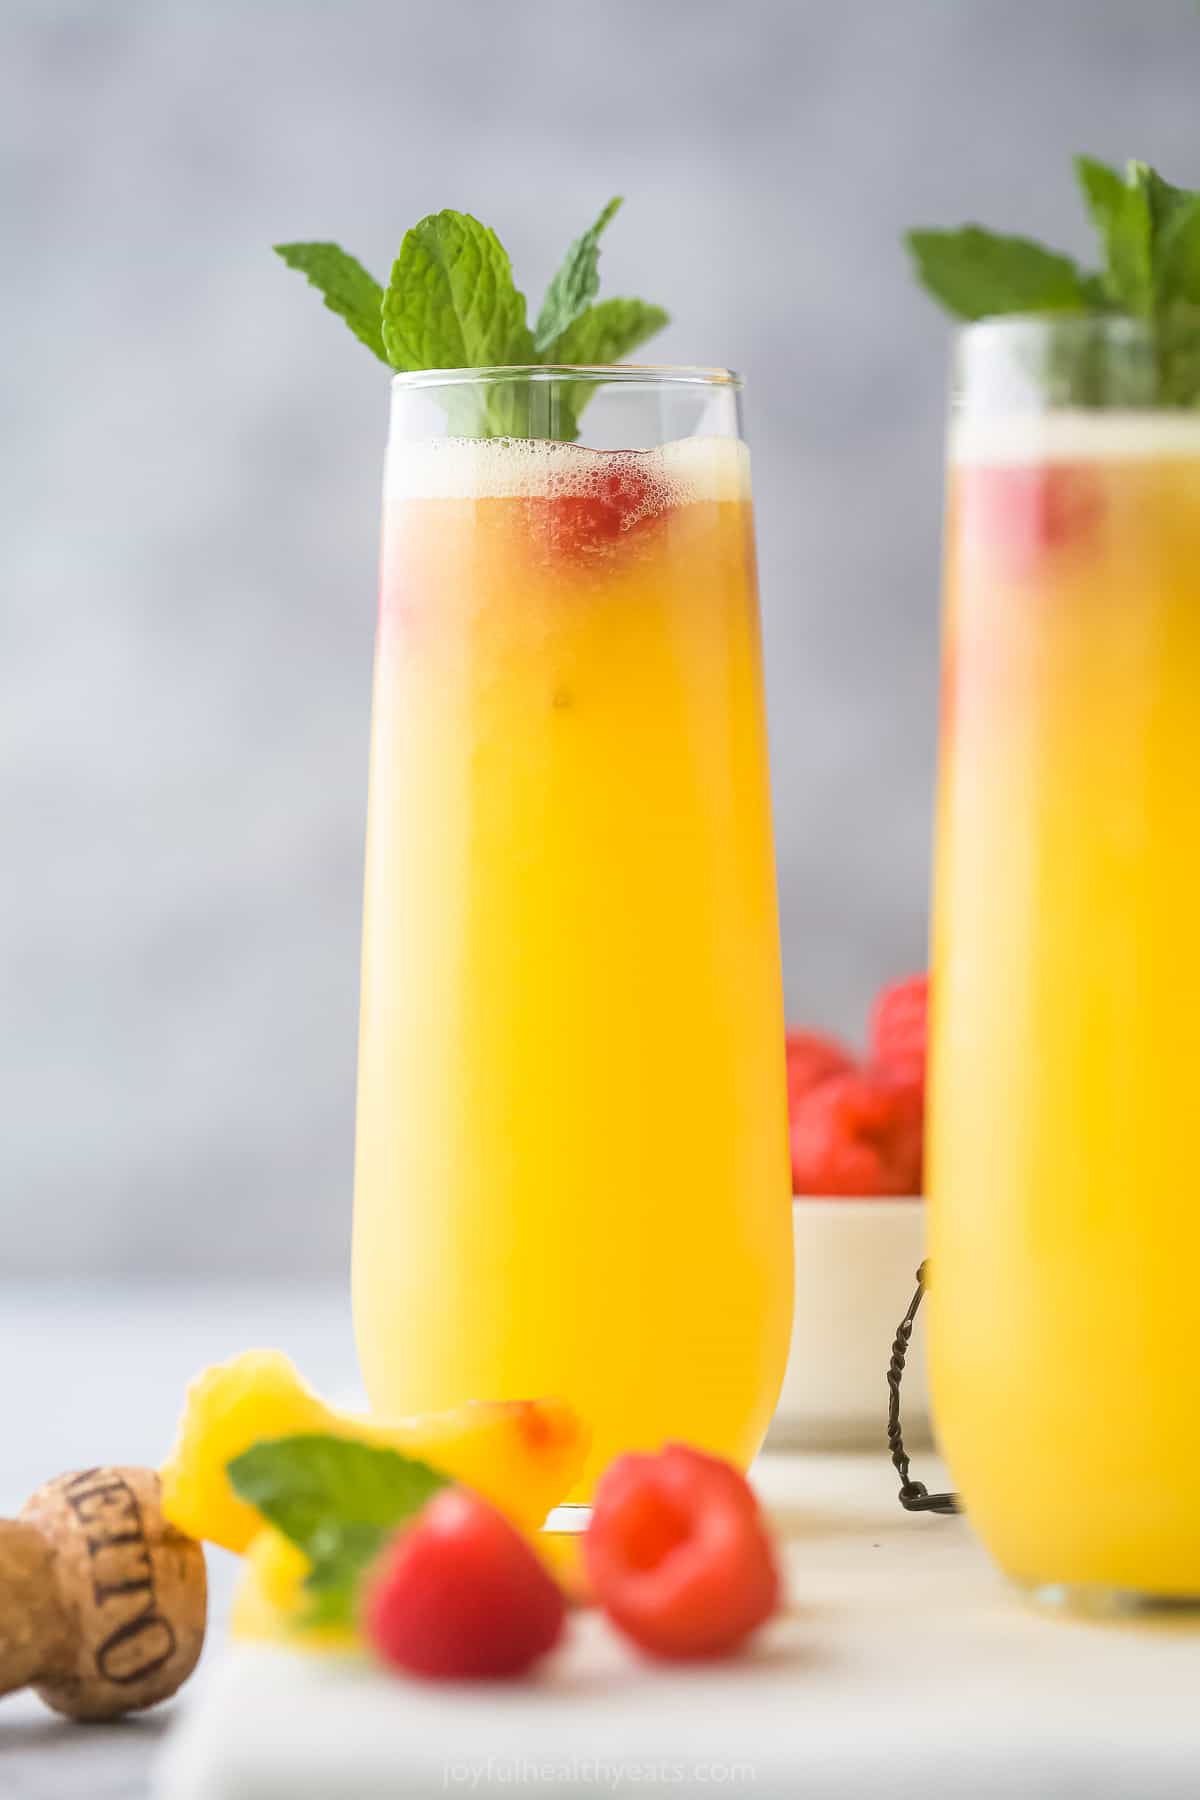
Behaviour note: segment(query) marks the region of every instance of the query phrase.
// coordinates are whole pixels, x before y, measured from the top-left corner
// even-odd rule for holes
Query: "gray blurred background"
[[[0,20],[3,259],[3,805],[0,1270],[318,1272],[340,1270],[348,1246],[360,881],[385,375],[268,248],[277,239],[336,236],[383,273],[406,226],[444,204],[474,210],[500,231],[525,290],[537,294],[566,244],[614,191],[629,199],[603,250],[605,292],[641,292],[675,313],[656,359],[730,363],[746,372],[760,534],[788,1000],[792,1017],[857,1033],[876,984],[923,962],[935,728],[939,460],[946,329],[911,283],[897,236],[906,224],[981,219],[1086,248],[1066,161],[1072,149],[1149,158],[1178,180],[1200,186],[1200,9],[1190,0],[845,0],[607,0],[598,8],[563,0],[94,0],[4,0]]]

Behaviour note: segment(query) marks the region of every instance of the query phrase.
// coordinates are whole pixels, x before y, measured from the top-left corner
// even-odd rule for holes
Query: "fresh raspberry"
[[[598,1484],[584,1555],[596,1598],[613,1622],[647,1653],[665,1659],[711,1658],[731,1652],[778,1608],[781,1585],[770,1538],[749,1483],[730,1463],[682,1445],[669,1445],[656,1455],[628,1454],[614,1460]]]
[[[528,1543],[502,1515],[467,1489],[450,1487],[433,1496],[412,1524],[396,1533],[367,1579],[362,1618],[367,1638],[384,1660],[413,1674],[433,1679],[513,1677],[555,1646],[564,1627],[564,1595]]]
[[[854,1058],[842,1044],[832,1037],[813,1031],[790,1029],[786,1035],[787,1079],[789,1102],[793,1103],[817,1084],[833,1075],[845,1073],[854,1067]]]
[[[794,1108],[791,1124],[793,1193],[808,1196],[857,1196],[914,1195],[921,1192],[923,1144],[923,1097],[921,1087],[909,1077],[889,1069],[871,1068],[830,1078],[802,1097]]]
[[[614,464],[592,492],[579,494],[568,493],[538,498],[530,502],[532,532],[555,557],[578,558],[616,543],[620,539],[640,532],[660,520],[667,509],[657,502],[650,476],[632,461],[629,452],[613,452]]]
[[[1106,504],[1102,485],[1094,470],[1082,465],[1058,463],[966,466],[959,475],[964,538],[984,545],[1014,574],[1025,574],[1046,554],[1084,544],[1102,523]]]
[[[869,1032],[871,1047],[877,1062],[921,1084],[925,1078],[927,1048],[928,975],[920,974],[886,986],[878,994],[872,1008]]]

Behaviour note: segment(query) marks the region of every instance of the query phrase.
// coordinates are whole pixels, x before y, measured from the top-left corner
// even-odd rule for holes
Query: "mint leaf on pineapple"
[[[405,235],[383,302],[382,336],[390,363],[399,370],[481,367],[530,363],[536,359],[526,320],[524,296],[515,289],[509,257],[494,232],[469,215],[447,210],[424,218]]]
[[[389,1530],[418,1510],[431,1495],[447,1484],[447,1477],[428,1465],[392,1450],[328,1434],[300,1434],[259,1442],[230,1461],[226,1470],[236,1493],[314,1560],[334,1535],[352,1526]]]
[[[304,274],[310,284],[320,292],[327,308],[344,319],[356,336],[382,361],[388,362],[381,329],[382,287],[355,258],[334,242],[297,242],[273,246],[286,265]]]
[[[303,1586],[311,1602],[302,1622],[307,1627],[330,1625],[353,1625],[357,1616],[360,1584],[364,1575],[381,1553],[394,1527],[351,1522],[321,1529],[310,1559],[312,1566]]]
[[[359,1571],[373,1561],[391,1534],[393,1527],[361,1522],[350,1521],[322,1526],[317,1533],[312,1552],[314,1567],[305,1584],[310,1592],[318,1593],[342,1586],[347,1574]]]
[[[567,364],[606,364],[620,361],[670,322],[669,315],[663,308],[638,300],[616,297],[593,304],[573,322],[556,342],[554,357],[546,359]]]
[[[448,1477],[426,1464],[392,1450],[326,1434],[300,1434],[258,1443],[229,1462],[226,1469],[235,1492],[309,1557],[310,1571],[304,1584],[312,1604],[300,1624],[351,1624],[356,1616],[358,1584],[392,1532],[414,1515],[435,1492],[448,1484]]]
[[[562,264],[548,286],[534,331],[534,350],[540,356],[553,349],[554,355],[546,355],[544,359],[552,362],[562,360],[555,342],[587,308],[599,290],[598,254],[600,236],[624,202],[622,196],[615,196],[607,205],[593,225],[572,243]]]
[[[995,234],[974,224],[954,230],[917,229],[905,234],[921,282],[949,311],[964,319],[976,319],[998,313],[1082,311],[1086,304],[1083,274],[1069,257],[1053,252],[1031,239]]]

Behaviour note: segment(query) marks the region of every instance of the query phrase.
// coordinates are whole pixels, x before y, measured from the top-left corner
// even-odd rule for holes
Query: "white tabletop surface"
[[[575,1616],[570,1643],[538,1682],[493,1690],[420,1687],[351,1665],[277,1651],[228,1648],[223,1637],[232,1559],[214,1558],[211,1642],[199,1673],[176,1703],[127,1726],[79,1728],[57,1721],[27,1695],[0,1702],[0,1795],[5,1800],[396,1800],[458,1790],[578,1796],[652,1790],[682,1795],[720,1791],[816,1800],[1051,1797],[1055,1800],[1197,1800],[1200,1789],[1200,1629],[1084,1626],[1036,1616],[1010,1593],[974,1544],[965,1522],[903,1515],[885,1456],[763,1458],[756,1479],[785,1539],[791,1605],[743,1661],[704,1669],[653,1669],[626,1652],[595,1614]],[[319,1385],[338,1392],[354,1381],[346,1302],[336,1291],[26,1289],[0,1293],[0,1340],[7,1430],[0,1451],[0,1504],[9,1511],[47,1474],[95,1460],[155,1461],[163,1454],[184,1382],[199,1364],[254,1343],[281,1343]]]

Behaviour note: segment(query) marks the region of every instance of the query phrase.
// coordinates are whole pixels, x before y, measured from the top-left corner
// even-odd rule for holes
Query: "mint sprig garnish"
[[[906,237],[920,282],[950,313],[964,319],[1023,313],[1127,316],[1147,322],[1153,332],[1157,367],[1157,399],[1162,406],[1200,406],[1200,191],[1176,187],[1143,162],[1130,161],[1123,172],[1083,154],[1073,160],[1076,177],[1100,245],[1102,265],[1093,271],[1082,268],[1070,258],[1027,238],[1000,235],[973,223],[954,230],[913,230]]]
[[[448,1484],[448,1477],[424,1463],[391,1450],[327,1434],[301,1434],[259,1442],[230,1461],[226,1470],[235,1492],[304,1553],[311,1565],[305,1584],[311,1606],[299,1622],[304,1625],[353,1624],[356,1615],[358,1584],[392,1532],[416,1513],[434,1493]]]
[[[529,327],[525,298],[515,285],[510,259],[495,233],[469,214],[446,210],[423,218],[404,237],[386,289],[335,242],[294,243],[274,246],[287,265],[301,272],[365,345],[396,371],[618,362],[670,322],[664,309],[633,298],[598,300],[600,238],[623,202],[619,196],[610,200],[593,224],[572,243],[548,287],[533,329]],[[520,434],[533,414],[510,385],[483,399],[469,391],[445,398],[454,430],[480,436]],[[538,432],[569,440],[578,434],[578,414],[590,390],[580,387],[552,408],[537,411]]]

